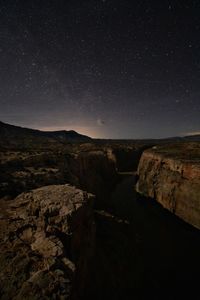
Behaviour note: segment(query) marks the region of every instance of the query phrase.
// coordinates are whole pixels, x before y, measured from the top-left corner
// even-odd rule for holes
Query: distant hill
[[[118,142],[121,143],[128,143],[132,142],[137,143],[143,143],[153,145],[159,143],[184,142],[196,142],[200,141],[200,135],[193,135],[181,137],[174,137],[159,139],[140,139],[142,140],[134,139],[130,139],[126,140],[120,139],[121,140],[103,139],[93,139],[90,137],[80,134],[73,130],[67,131],[63,130],[59,131],[42,131],[34,129],[25,128],[4,123],[0,121],[0,148],[28,148],[30,149],[35,147],[40,148],[54,148],[61,147],[64,145],[78,143],[87,143],[94,142],[98,144],[110,143],[110,144]]]
[[[71,143],[76,143],[91,142],[93,138],[87,137],[89,136],[82,135],[72,130],[68,131],[52,131],[47,132],[33,129],[25,128],[4,123],[0,121],[0,147],[14,147],[27,148],[31,148],[35,146],[46,147],[56,147],[60,145]]]
[[[59,141],[60,142],[89,142],[93,139],[85,135],[80,134],[73,130],[67,131],[63,130],[62,131],[58,131],[44,132],[41,133],[45,133],[48,137],[53,138]]]

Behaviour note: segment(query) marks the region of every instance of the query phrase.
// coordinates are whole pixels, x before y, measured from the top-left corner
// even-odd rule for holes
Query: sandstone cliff
[[[91,193],[95,194],[97,200],[96,204],[102,206],[106,204],[111,192],[116,184],[117,180],[117,174],[116,167],[114,159],[109,152],[101,150],[96,150],[94,151],[80,152],[77,158],[78,166],[78,172],[74,171],[79,181],[79,186],[84,189]]]
[[[95,229],[93,219],[93,196],[76,188],[69,185],[57,185],[40,188],[20,195],[14,200],[0,203],[2,213],[0,217],[0,224],[1,228],[0,237],[0,299],[41,299],[67,299],[71,297],[74,299],[79,299],[84,288],[86,278],[94,247]]]
[[[136,188],[138,192],[144,194],[145,196],[153,198],[157,201],[164,207],[187,222],[200,229],[200,143],[184,143],[180,144],[160,146],[156,146],[151,149],[144,151],[138,167],[138,175],[139,177]]]

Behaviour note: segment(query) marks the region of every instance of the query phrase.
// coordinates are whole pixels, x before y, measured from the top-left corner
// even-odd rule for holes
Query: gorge
[[[199,142],[173,141],[166,143],[159,141],[91,141],[61,145],[57,142],[33,147],[33,145],[1,145],[0,204],[1,209],[0,222],[1,229],[0,244],[1,253],[0,258],[1,299],[75,299],[144,299],[148,297],[154,299],[177,299],[177,295],[190,293],[198,289],[198,276],[200,265],[199,202],[200,172],[199,174],[200,146]]]

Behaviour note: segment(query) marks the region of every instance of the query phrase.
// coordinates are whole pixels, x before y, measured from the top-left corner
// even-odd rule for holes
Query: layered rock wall
[[[186,155],[180,155],[185,145],[183,145],[181,149],[175,148],[176,156],[170,153],[171,149],[166,146],[165,148],[160,150],[158,146],[153,149],[147,150],[142,155],[138,168],[138,174],[139,178],[136,187],[138,192],[148,197],[153,198],[157,201],[164,207],[187,222],[200,229],[200,161],[198,158],[198,152],[194,156],[189,152],[187,152],[187,146],[185,146]]]

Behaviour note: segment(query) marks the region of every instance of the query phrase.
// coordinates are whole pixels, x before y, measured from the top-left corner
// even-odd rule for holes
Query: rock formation
[[[138,171],[139,178],[137,184],[137,191],[148,197],[154,198],[157,201],[164,207],[187,222],[200,229],[200,143],[180,143],[180,144],[160,146],[156,146],[151,149],[144,151],[139,164]]]
[[[113,158],[109,152],[101,150],[94,151],[80,152],[77,158],[78,166],[79,170],[78,173],[74,172],[79,180],[80,187],[96,195],[97,199],[97,204],[104,205],[107,203],[110,193],[114,187],[117,181],[117,174],[115,162]]]
[[[83,291],[88,270],[93,253],[94,245],[95,230],[93,218],[93,195],[89,194],[69,185],[54,185],[40,188],[20,195],[15,199],[11,201],[0,201],[1,209],[0,224],[1,228],[0,237],[0,299],[14,299],[18,300],[25,299],[67,299],[70,297],[74,299],[80,299],[82,290]]]
[[[88,149],[84,150],[77,146],[73,153],[69,153],[69,150],[57,151],[0,151],[0,198],[6,196],[10,198],[14,198],[21,193],[33,189],[48,185],[69,183],[79,188],[83,189],[96,195],[98,200],[103,201],[103,199],[107,198],[114,185],[116,184],[117,178],[116,163],[112,154],[113,153],[103,149],[92,150]]]

